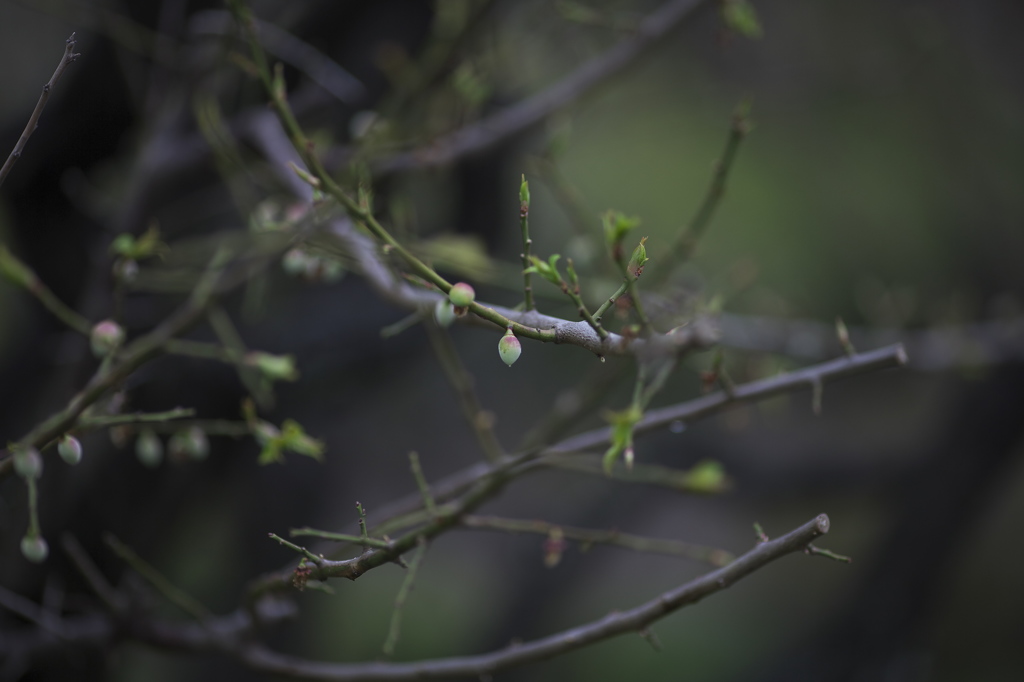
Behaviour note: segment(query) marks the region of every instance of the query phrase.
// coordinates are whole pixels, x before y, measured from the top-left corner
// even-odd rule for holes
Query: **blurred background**
[[[637,441],[637,461],[685,469],[707,459],[721,462],[733,485],[723,495],[699,496],[555,470],[520,479],[482,512],[698,542],[739,554],[753,546],[755,521],[773,538],[825,511],[833,531],[818,544],[855,559],[851,565],[796,554],[653,626],[662,650],[633,635],[499,675],[503,679],[794,680],[1019,680],[1024,673],[1024,555],[1013,547],[1024,530],[1024,297],[1024,134],[1023,7],[1011,1],[754,2],[763,36],[748,38],[725,26],[718,3],[708,1],[626,69],[548,120],[456,162],[385,172],[377,162],[395,150],[422,146],[546,88],[625,39],[658,2],[441,1],[252,3],[287,67],[290,101],[347,186],[372,183],[380,219],[451,275],[474,283],[480,300],[511,306],[519,301],[518,185],[523,173],[532,187],[531,232],[537,254],[573,256],[595,302],[617,286],[601,245],[600,214],[610,207],[641,218],[653,272],[706,193],[738,104],[751,102],[753,129],[739,150],[722,204],[697,251],[657,300],[682,314],[721,307],[725,366],[739,383],[840,355],[833,320],[841,315],[860,351],[902,339],[910,356],[909,367],[855,377],[825,388],[822,415],[812,415],[810,391],[779,397]],[[59,548],[61,534],[72,533],[113,583],[141,592],[130,572],[101,542],[109,530],[217,614],[235,609],[249,580],[295,559],[265,536],[295,527],[350,528],[358,499],[370,512],[415,490],[406,454],[416,450],[432,480],[479,462],[478,448],[420,326],[383,339],[380,331],[408,314],[380,300],[356,272],[331,281],[307,281],[275,268],[223,302],[250,348],[296,355],[301,381],[278,385],[268,420],[295,419],[328,446],[324,463],[293,456],[283,465],[258,466],[252,440],[214,437],[209,460],[143,467],[130,444],[101,431],[84,437],[85,460],[73,470],[47,452],[40,518],[52,555],[41,567],[24,562],[17,548],[26,524],[24,484],[12,477],[0,482],[0,586],[36,601],[60,595],[65,613],[87,612],[98,604]],[[293,202],[255,134],[265,98],[240,67],[224,7],[214,2],[1,1],[0,38],[7,65],[0,75],[0,149],[11,149],[73,30],[83,57],[66,72],[24,154],[0,191],[0,241],[29,264],[61,299],[94,321],[114,314],[111,240],[158,225],[172,255],[144,268],[122,308],[130,336],[149,330],[181,301],[185,286],[173,275],[225,231],[246,235],[250,209]],[[556,568],[544,567],[543,537],[455,530],[432,544],[408,604],[396,661],[477,653],[536,638],[637,604],[708,570],[700,563],[606,547],[569,547]],[[524,341],[523,357],[510,371],[494,355],[498,332],[457,326],[451,333],[503,445],[511,451],[537,422],[580,397],[569,389],[587,380],[608,384],[607,396],[569,432],[600,426],[602,411],[628,405],[632,369],[623,358],[600,364],[585,350]],[[65,404],[97,367],[84,339],[65,329],[28,295],[0,283],[0,439],[10,443]],[[403,571],[391,564],[325,593],[296,593],[302,617],[271,632],[273,646],[297,655],[339,662],[378,659]],[[174,654],[126,641],[103,647],[65,646],[30,661],[9,652],[0,669],[6,679],[250,679],[253,674],[223,656]],[[126,387],[126,411],[194,406],[203,418],[237,419],[245,389],[230,366],[169,356],[146,366]],[[697,396],[711,353],[690,357],[656,401],[661,406]],[[198,122],[217,119],[248,170],[223,173]],[[574,317],[554,287],[538,281],[541,311]],[[0,638],[13,643],[30,625],[0,609]],[[289,38],[331,59],[319,72]],[[191,338],[215,338],[201,326]]]

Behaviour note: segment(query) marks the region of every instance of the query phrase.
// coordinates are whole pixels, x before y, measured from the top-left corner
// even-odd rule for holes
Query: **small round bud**
[[[472,304],[475,298],[475,292],[472,286],[463,282],[459,282],[452,286],[449,292],[449,299],[454,307],[465,308]]]
[[[33,447],[18,449],[14,454],[14,468],[17,474],[23,478],[28,479],[39,479],[43,472],[43,460],[38,450]]]
[[[209,441],[204,431],[196,426],[176,432],[171,438],[169,445],[169,451],[172,458],[179,460],[186,457],[195,460],[201,460],[206,459],[209,453]]]
[[[66,434],[58,444],[58,453],[63,460],[70,465],[76,465],[81,461],[83,452],[82,445],[78,439],[70,435]]]
[[[149,468],[154,468],[160,464],[163,458],[164,450],[162,442],[153,430],[146,429],[141,432],[136,440],[135,446],[136,456],[143,465]]]
[[[302,248],[295,247],[286,252],[282,259],[282,266],[286,273],[290,275],[297,276],[305,275],[309,268],[309,264],[310,258]]]
[[[498,346],[499,354],[502,360],[510,367],[517,361],[521,354],[521,346],[520,342],[513,332],[511,328],[509,328],[499,342]]]
[[[125,338],[125,333],[122,327],[112,320],[104,320],[93,327],[90,339],[91,347],[93,354],[100,358],[106,357],[116,350],[123,342]]]
[[[442,327],[448,327],[452,324],[456,317],[452,303],[448,300],[440,299],[435,306],[434,313],[434,317],[438,325]]]
[[[48,557],[48,546],[44,538],[38,535],[25,535],[20,544],[20,548],[23,555],[26,559],[34,563],[41,563]]]

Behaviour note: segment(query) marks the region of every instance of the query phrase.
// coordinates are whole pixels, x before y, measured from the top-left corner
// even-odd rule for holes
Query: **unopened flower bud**
[[[78,439],[70,435],[66,434],[58,444],[58,453],[63,460],[70,465],[76,465],[81,461],[83,452],[82,445]]]
[[[475,298],[475,292],[472,286],[463,282],[459,282],[452,286],[449,292],[449,299],[454,307],[465,308],[472,304]]]
[[[27,535],[23,537],[20,546],[21,552],[26,559],[34,563],[41,563],[48,557],[48,546],[44,538],[38,535]]]
[[[160,439],[152,429],[146,429],[141,432],[136,440],[135,447],[136,455],[141,463],[148,468],[154,468],[159,465],[163,458],[164,450],[163,445]]]
[[[17,474],[25,479],[39,479],[43,472],[43,460],[38,450],[33,447],[17,449],[14,454],[14,468]]]
[[[520,342],[513,332],[511,328],[508,328],[505,334],[500,340],[498,346],[499,354],[502,360],[510,367],[517,361],[521,354],[521,346]]]
[[[290,275],[297,276],[304,275],[308,271],[310,258],[302,248],[295,247],[286,252],[282,259],[282,266],[286,273]]]
[[[115,351],[123,342],[125,338],[125,333],[122,327],[112,320],[104,320],[93,327],[90,339],[91,347],[93,354],[100,358],[106,357]]]
[[[443,299],[439,299],[434,310],[434,317],[438,325],[442,327],[447,327],[452,324],[456,317],[452,303],[448,300]]]
[[[204,431],[196,426],[176,432],[172,437],[169,444],[170,455],[177,460],[187,457],[196,460],[205,460],[209,453],[209,441]]]

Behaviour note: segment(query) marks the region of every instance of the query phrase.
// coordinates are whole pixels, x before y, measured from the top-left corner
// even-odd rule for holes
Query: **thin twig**
[[[465,515],[460,522],[464,527],[478,529],[496,530],[514,533],[528,533],[549,536],[553,530],[560,531],[564,538],[580,542],[585,548],[594,544],[602,544],[616,546],[640,552],[662,554],[687,558],[708,563],[714,566],[723,566],[735,559],[730,553],[717,548],[678,541],[650,538],[624,533],[617,530],[597,530],[563,525],[540,520],[530,520],[512,519],[490,516]]]
[[[497,439],[493,428],[494,418],[493,413],[488,412],[481,406],[474,387],[474,379],[462,362],[447,331],[428,320],[424,326],[435,354],[449,383],[455,392],[460,407],[464,417],[470,426],[487,461],[496,461],[503,456],[504,451]]]
[[[388,634],[382,649],[383,654],[389,657],[393,654],[399,639],[401,624],[401,614],[412,588],[427,547],[427,542],[421,537],[414,555],[410,562],[404,579],[396,596],[389,626]]]
[[[0,244],[0,275],[34,295],[48,311],[70,328],[87,337],[91,334],[92,324],[84,317],[62,302],[29,267],[11,253],[6,246]]]
[[[170,602],[199,622],[203,622],[209,619],[212,615],[202,604],[179,588],[174,585],[154,567],[143,559],[128,546],[124,544],[111,533],[105,533],[104,541],[112,551],[142,577]]]
[[[0,186],[4,182],[14,165],[21,156],[28,141],[37,128],[40,117],[54,88],[68,66],[79,58],[81,54],[73,52],[77,44],[75,32],[66,41],[64,53],[56,69],[48,82],[43,86],[41,95],[17,143],[0,170]]]

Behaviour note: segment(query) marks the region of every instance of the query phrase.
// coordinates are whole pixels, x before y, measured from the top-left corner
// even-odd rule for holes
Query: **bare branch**
[[[274,652],[260,645],[241,646],[233,652],[245,664],[258,670],[297,678],[341,682],[360,680],[394,681],[462,677],[476,677],[563,654],[624,633],[641,631],[667,615],[729,586],[778,558],[803,549],[811,542],[829,531],[829,518],[822,514],[782,537],[760,544],[728,565],[669,591],[633,609],[612,613],[596,621],[527,643],[512,645],[506,649],[482,655],[406,663],[335,664],[303,660]]]
[[[657,45],[707,0],[670,0],[642,20],[634,33],[597,57],[587,62],[550,87],[476,123],[453,132],[424,147],[386,157],[372,165],[375,176],[413,169],[436,167],[482,153],[509,138],[537,126],[552,114],[567,107],[621,71],[647,51]],[[353,151],[347,147],[329,156],[329,164],[334,167],[344,164]]]
[[[65,51],[55,71],[48,82],[44,85],[40,96],[27,124],[13,150],[0,170],[0,186],[4,182],[14,165],[20,157],[29,139],[38,126],[39,119],[55,86],[69,65],[80,57],[79,53],[73,52],[77,44],[74,32],[66,41]]]

